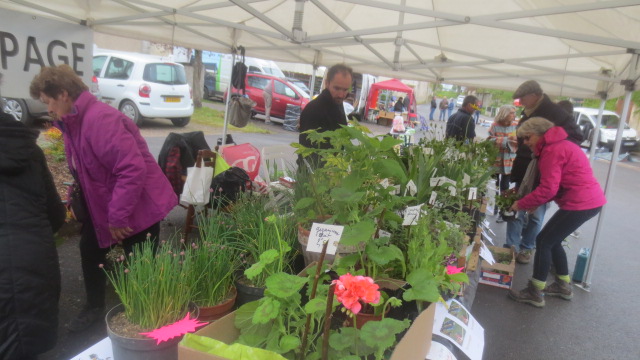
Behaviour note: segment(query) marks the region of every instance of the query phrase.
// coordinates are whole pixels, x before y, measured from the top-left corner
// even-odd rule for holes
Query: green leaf
[[[379,174],[380,178],[393,178],[398,180],[403,184],[407,183],[405,172],[397,161],[389,159],[378,159],[374,164],[374,170]]]
[[[315,200],[312,198],[303,198],[299,200],[298,201],[295,206],[295,210],[301,210],[311,206],[315,203]]]
[[[301,345],[301,342],[299,338],[295,336],[291,335],[284,335],[280,340],[280,348],[282,353],[284,353],[288,352],[297,348]]]
[[[259,258],[259,261],[255,263],[249,268],[244,271],[246,277],[251,280],[260,274],[261,274],[265,266],[271,263],[277,259],[279,255],[278,251],[274,249],[270,249],[262,253]]]
[[[394,345],[396,341],[396,335],[406,329],[410,326],[410,322],[406,319],[402,321],[389,318],[385,318],[380,321],[370,321],[363,325],[360,332],[360,339],[363,341],[369,346],[379,349],[387,349]]]
[[[280,313],[281,303],[277,299],[266,297],[259,300],[259,305],[256,310],[253,317],[253,324],[265,324],[270,322],[270,320],[275,319]]]
[[[404,257],[401,251],[395,246],[377,246],[373,244],[369,243],[366,247],[365,251],[370,260],[379,265],[385,265],[394,260],[404,260]]]
[[[447,275],[447,276],[450,281],[457,282],[461,282],[468,283],[469,281],[468,275],[466,273],[462,272],[454,274],[450,275]]]
[[[339,332],[338,331],[332,332],[329,338],[329,345],[334,349],[340,351],[347,349],[355,343],[357,338],[357,330],[351,327],[341,328]]]
[[[321,313],[325,311],[326,309],[327,304],[325,299],[317,298],[310,300],[304,307],[306,315],[307,314]]]
[[[393,147],[397,145],[402,143],[402,140],[396,139],[391,136],[384,136],[382,139],[380,146],[380,150],[383,151],[387,151],[393,149]]]
[[[259,305],[259,301],[254,301],[243,305],[237,310],[234,323],[236,328],[240,329],[241,334],[239,341],[244,344],[251,346],[259,347],[263,345],[266,338],[271,332],[273,325],[273,321],[266,324],[253,324],[253,317],[256,310]]]
[[[357,245],[362,242],[368,242],[372,237],[376,229],[376,224],[372,219],[368,219],[352,225],[345,226],[345,228],[341,238],[340,244],[347,246],[353,246]]]
[[[440,297],[440,294],[438,288],[438,283],[430,273],[425,269],[416,269],[407,276],[407,281],[411,286],[411,288],[405,291],[403,295],[404,300],[409,301],[418,300],[432,302],[437,302]]]
[[[357,202],[361,200],[364,196],[366,192],[354,192],[342,187],[334,188],[330,192],[331,197],[334,201],[345,202]]]
[[[273,296],[284,299],[293,295],[299,292],[302,287],[303,287],[307,280],[306,278],[281,272],[269,276],[266,280],[266,286],[268,290]]]

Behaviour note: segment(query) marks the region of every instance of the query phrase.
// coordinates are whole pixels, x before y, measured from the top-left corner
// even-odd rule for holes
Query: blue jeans
[[[552,259],[558,275],[568,275],[569,272],[566,255],[562,244],[563,240],[580,227],[584,223],[599,213],[602,207],[592,209],[571,211],[569,210],[558,210],[549,220],[536,239],[537,249],[534,258],[534,263],[533,278],[540,281],[546,281]]]
[[[436,109],[435,107],[431,107],[430,113],[429,116],[429,120],[434,120],[434,116],[433,118]]]
[[[515,220],[507,222],[507,230],[506,245],[511,246],[515,246],[517,250],[521,251],[528,250],[532,250],[535,246],[536,238],[541,229],[545,214],[548,205],[544,204],[539,207],[531,214],[527,214],[526,211],[520,211],[518,212]]]

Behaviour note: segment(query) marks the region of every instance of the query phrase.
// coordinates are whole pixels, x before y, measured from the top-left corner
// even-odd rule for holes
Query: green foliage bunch
[[[183,252],[176,252],[169,242],[162,241],[155,252],[154,245],[149,239],[136,248],[135,252],[126,257],[122,256],[114,265],[113,271],[105,270],[108,277],[125,309],[125,316],[133,324],[138,325],[144,329],[152,330],[174,322],[184,317],[189,303],[192,299],[192,287],[190,281],[190,273],[193,260]]]

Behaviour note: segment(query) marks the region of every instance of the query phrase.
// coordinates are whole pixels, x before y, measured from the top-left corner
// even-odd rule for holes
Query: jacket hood
[[[22,172],[29,164],[37,147],[36,140],[39,134],[38,131],[29,129],[10,115],[0,112],[0,142],[2,145],[0,148],[0,174],[14,175]]]
[[[536,151],[534,155],[539,156],[543,148],[547,144],[552,144],[557,143],[566,139],[567,139],[568,135],[566,131],[562,127],[558,126],[554,126],[547,131],[543,136],[536,146]]]

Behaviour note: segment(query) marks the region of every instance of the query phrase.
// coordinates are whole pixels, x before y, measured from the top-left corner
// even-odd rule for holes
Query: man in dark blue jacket
[[[478,98],[472,95],[469,95],[464,98],[463,103],[459,110],[448,119],[446,127],[446,138],[453,138],[459,141],[473,141],[476,135],[475,132],[475,122],[473,118],[473,114],[477,108]]]

